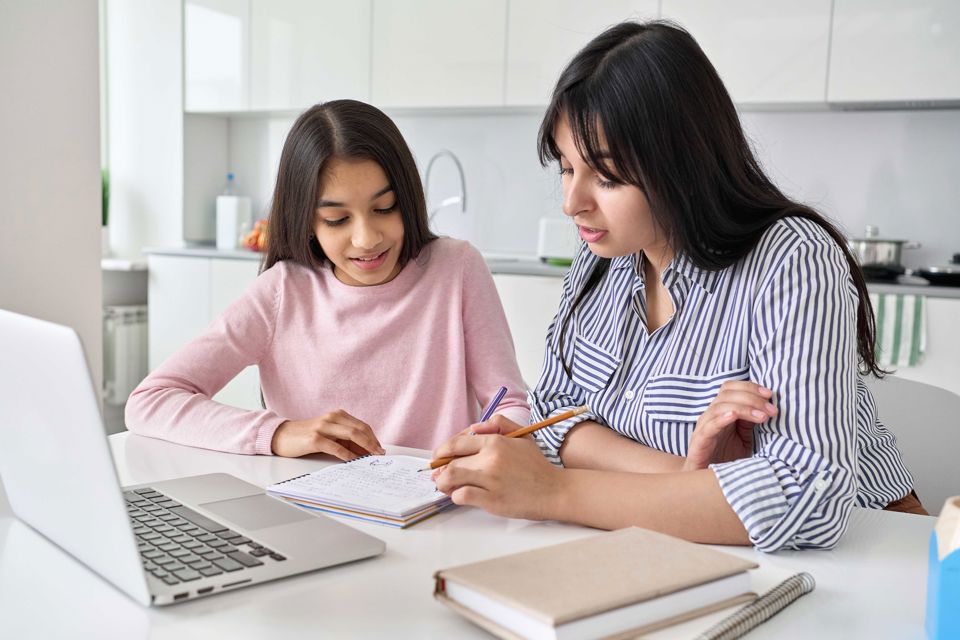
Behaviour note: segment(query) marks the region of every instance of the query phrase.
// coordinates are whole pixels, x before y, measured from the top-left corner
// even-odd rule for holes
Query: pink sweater
[[[314,418],[339,408],[371,425],[381,443],[431,449],[478,420],[481,409],[502,384],[509,389],[496,412],[525,425],[530,414],[505,315],[490,273],[478,251],[466,242],[442,238],[431,243],[390,282],[372,287],[352,287],[338,281],[329,266],[313,270],[291,262],[280,262],[264,273],[202,334],[164,362],[140,384],[127,401],[125,419],[129,431],[189,445],[244,454],[270,454],[273,434],[282,421]],[[245,367],[258,364],[266,410],[249,411],[220,404],[210,399]]]

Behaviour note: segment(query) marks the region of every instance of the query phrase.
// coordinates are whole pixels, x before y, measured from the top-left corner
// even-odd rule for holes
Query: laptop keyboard
[[[170,586],[217,575],[240,572],[253,567],[263,566],[265,562],[282,562],[285,557],[150,488],[142,488],[123,492],[145,570]]]

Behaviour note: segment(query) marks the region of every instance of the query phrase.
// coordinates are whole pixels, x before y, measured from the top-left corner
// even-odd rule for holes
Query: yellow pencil
[[[552,425],[583,413],[589,410],[588,406],[584,405],[574,409],[551,417],[539,422],[516,430],[505,435],[508,438],[515,438],[524,436],[545,427]],[[432,460],[429,467],[421,470],[423,471],[436,469],[449,463],[457,457],[445,457]]]

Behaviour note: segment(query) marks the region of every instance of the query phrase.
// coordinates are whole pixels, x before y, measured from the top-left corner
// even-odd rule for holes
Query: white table
[[[0,638],[123,638],[127,639],[254,638],[390,637],[395,638],[484,638],[489,636],[432,599],[433,574],[436,569],[592,535],[595,530],[551,522],[542,523],[498,518],[474,509],[457,507],[402,532],[374,524],[348,523],[386,541],[387,553],[376,558],[164,608],[150,609],[141,607],[14,518],[0,498]],[[936,519],[855,508],[846,537],[835,551],[787,552],[765,555],[748,548],[723,548],[734,554],[752,558],[762,566],[753,576],[755,590],[764,591],[795,571],[809,571],[816,579],[818,588],[751,633],[749,638],[923,638],[928,539]],[[319,458],[299,459],[233,455],[180,446],[124,433],[109,437],[122,483],[131,484],[212,472],[227,472],[261,486],[316,469],[328,462]],[[653,635],[658,638],[689,637],[729,613],[724,611]],[[412,452],[393,448],[392,453]]]

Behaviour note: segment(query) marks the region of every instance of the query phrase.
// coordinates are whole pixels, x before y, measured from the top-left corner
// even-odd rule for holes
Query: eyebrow
[[[317,208],[328,207],[344,207],[345,203],[320,199],[317,204]],[[392,185],[387,185],[374,194],[370,199],[372,201],[393,190]]]

